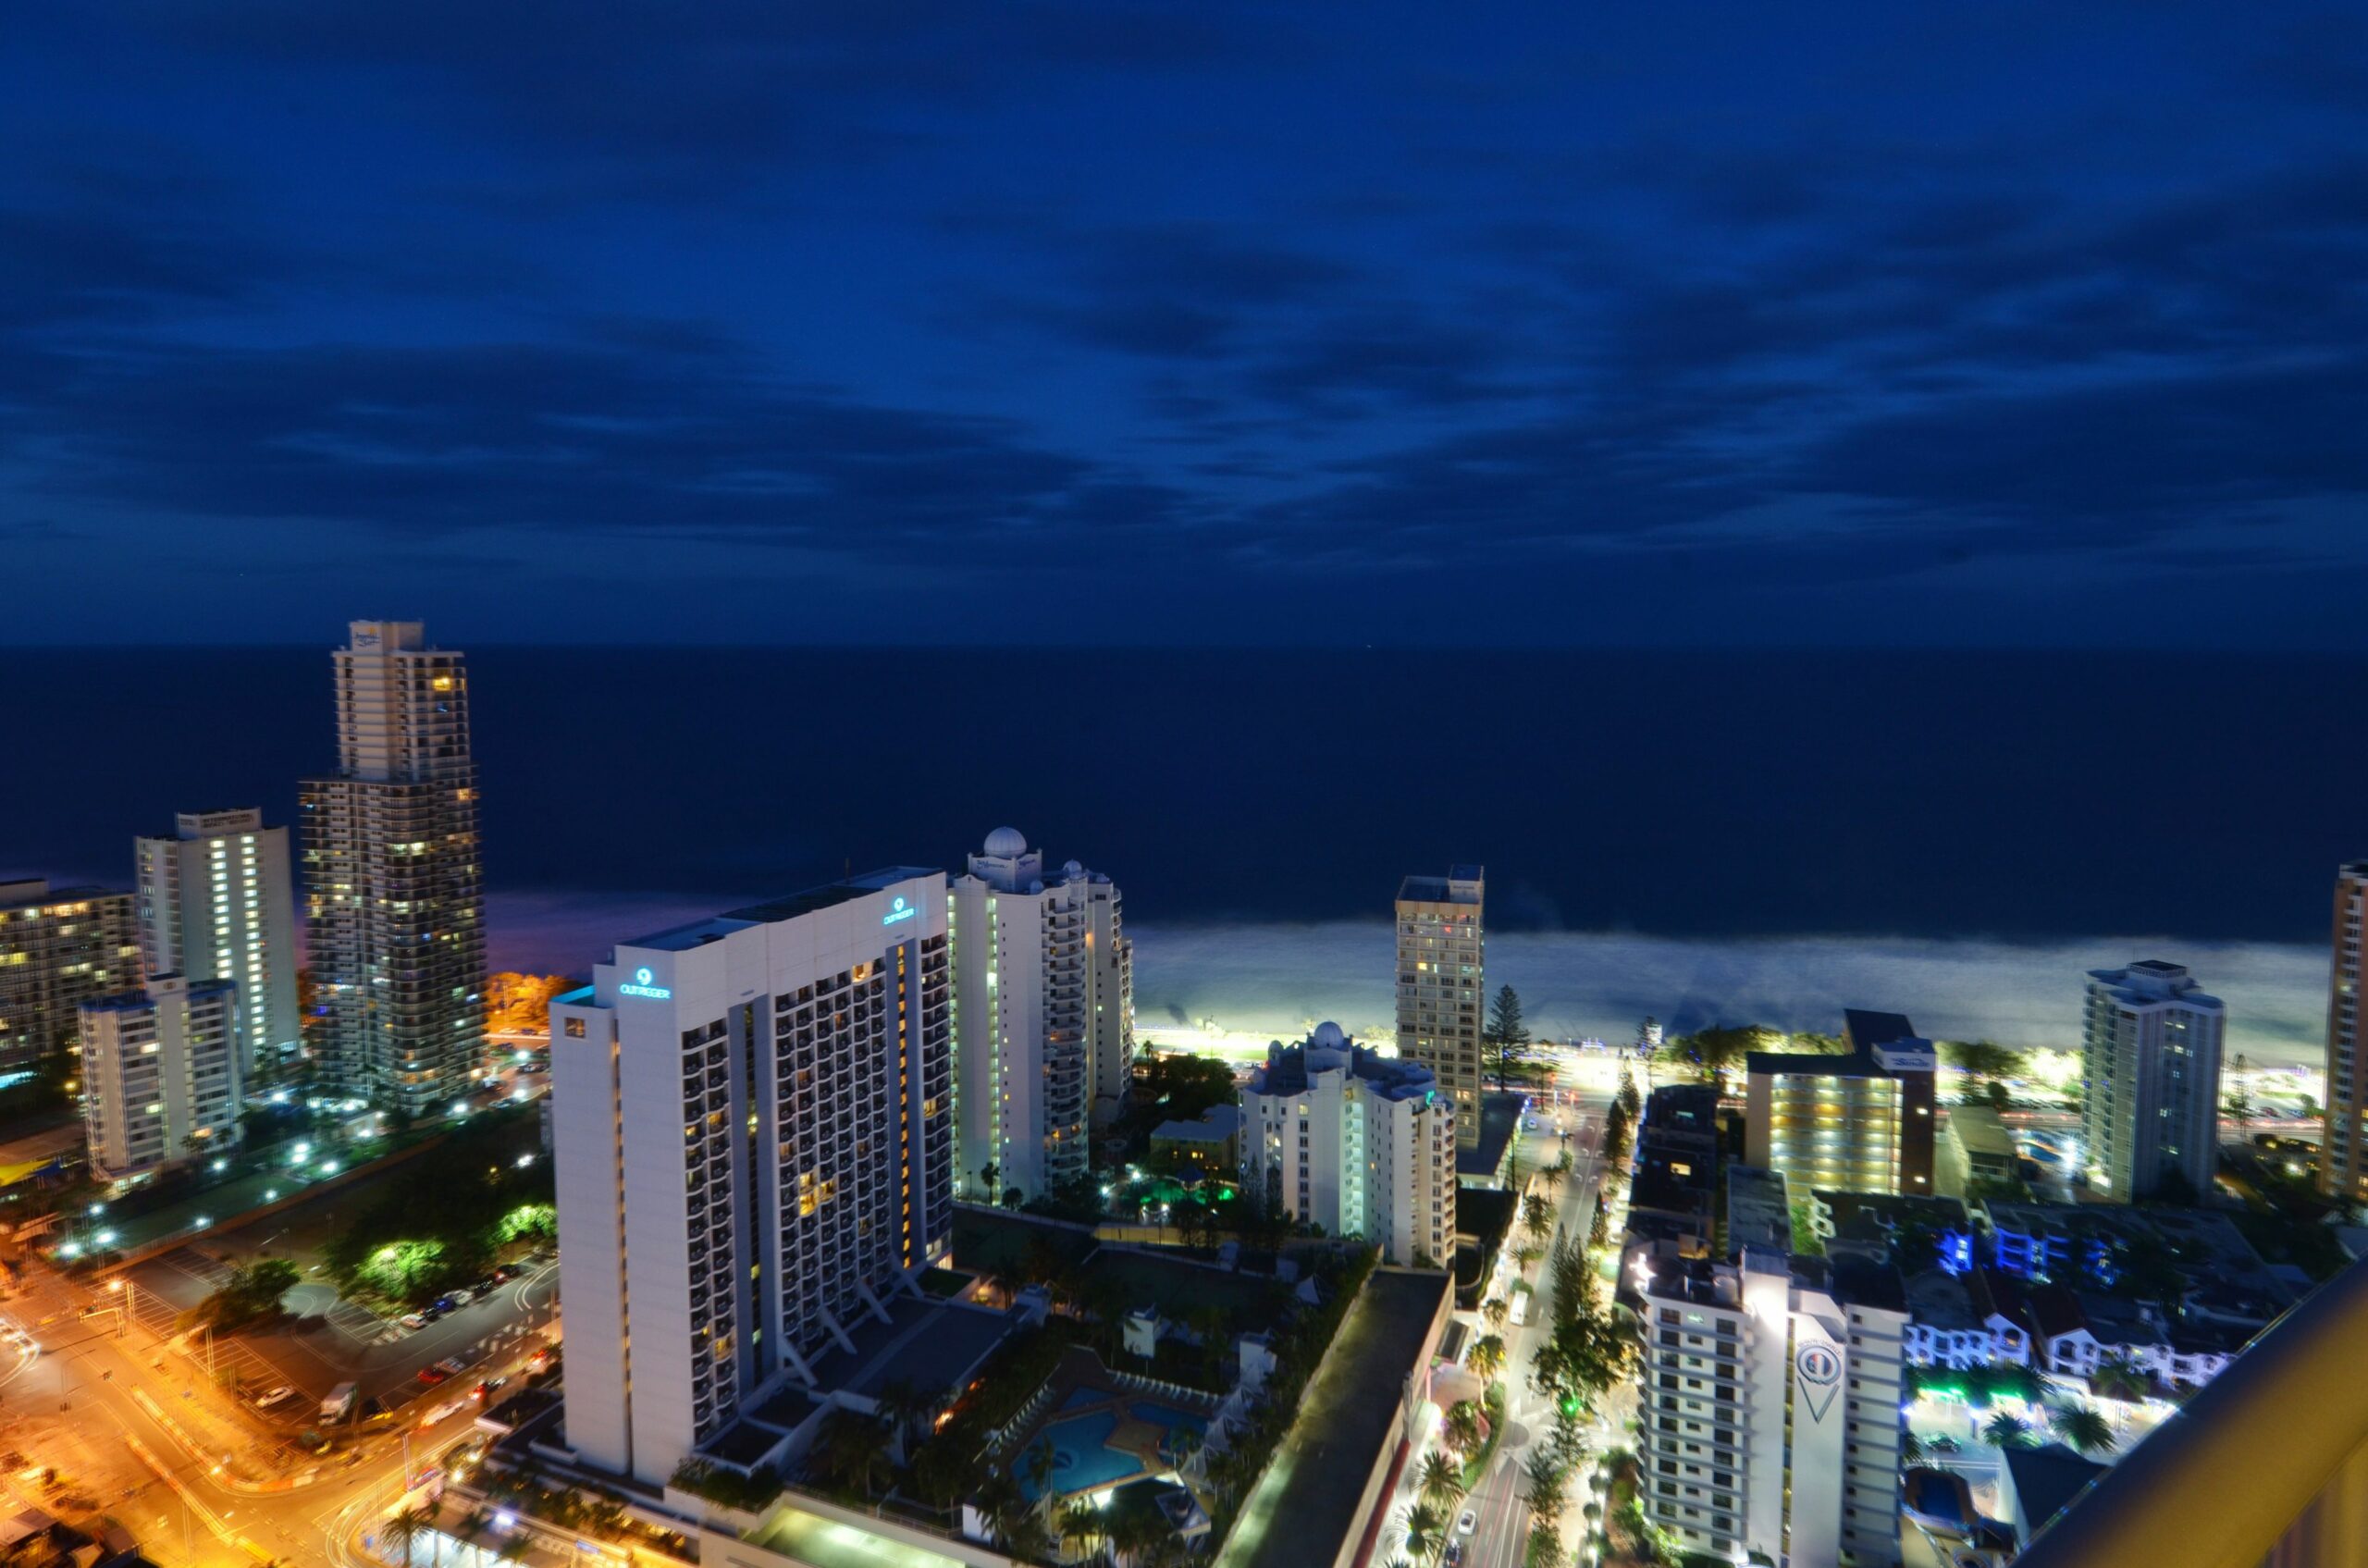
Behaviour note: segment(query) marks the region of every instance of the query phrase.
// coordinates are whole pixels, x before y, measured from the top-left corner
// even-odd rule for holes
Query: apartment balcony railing
[[[2368,1562],[2368,1379],[2359,1376],[2360,1346],[2368,1343],[2368,1263],[2355,1264],[2276,1323],[2170,1419],[2090,1487],[2016,1562],[2019,1568],[2314,1568]]]

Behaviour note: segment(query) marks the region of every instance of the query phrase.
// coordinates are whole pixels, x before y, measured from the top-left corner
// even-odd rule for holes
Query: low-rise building
[[[1151,1154],[1155,1167],[1231,1174],[1240,1167],[1240,1132],[1241,1113],[1238,1105],[1211,1106],[1198,1120],[1170,1120],[1160,1123],[1151,1134]]]
[[[1726,1249],[1730,1256],[1745,1249],[1791,1251],[1793,1245],[1790,1202],[1786,1183],[1782,1174],[1737,1164],[1727,1169]]]
[[[2018,1154],[2015,1142],[1999,1113],[1989,1105],[1958,1105],[1946,1108],[1937,1180],[1940,1192],[1961,1199],[1986,1185],[1992,1190],[2018,1179]]]
[[[1976,1269],[1955,1273],[1932,1266],[1907,1277],[1903,1283],[1910,1320],[1905,1333],[1905,1355],[1911,1364],[1963,1369],[1998,1364],[2029,1364],[2031,1348],[2029,1329],[1997,1303],[1987,1271]]]
[[[1688,1241],[1697,1253],[1707,1253],[1714,1238],[1720,1149],[1718,1120],[1719,1096],[1714,1085],[1675,1084],[1657,1089],[1646,1098],[1635,1137],[1635,1168],[1631,1186],[1627,1228],[1629,1235],[1652,1240]]]
[[[1456,1235],[1456,1106],[1424,1067],[1360,1048],[1334,1023],[1326,1021],[1299,1045],[1272,1044],[1267,1062],[1242,1093],[1242,1175],[1253,1201],[1275,1200],[1293,1218],[1334,1235],[1357,1235],[1379,1246],[1392,1264],[1442,1266],[1451,1259]]]

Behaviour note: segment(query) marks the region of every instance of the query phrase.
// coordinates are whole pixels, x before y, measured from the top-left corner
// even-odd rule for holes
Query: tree
[[[1502,1368],[1507,1352],[1505,1342],[1499,1335],[1490,1334],[1477,1340],[1467,1353],[1466,1365],[1485,1381],[1492,1381]]]
[[[2059,1438],[2083,1454],[2110,1451],[2115,1445],[2115,1438],[2110,1425],[2102,1414],[2091,1406],[2080,1405],[2054,1411],[2051,1417],[2051,1425]]]
[[[1532,1449],[1524,1467],[1524,1476],[1530,1511],[1533,1518],[1541,1526],[1548,1526],[1560,1516],[1566,1500],[1566,1474],[1560,1462],[1549,1448],[1540,1446]]]
[[[1523,1058],[1532,1037],[1523,1021],[1522,1006],[1517,993],[1509,984],[1501,987],[1491,1004],[1483,1039],[1496,1066],[1498,1091],[1505,1090],[1510,1066]]]
[[[1614,1103],[1631,1122],[1635,1118],[1641,1109],[1641,1101],[1633,1071],[1624,1062],[1620,1068],[1619,1087]],[[1651,1026],[1651,1019],[1646,1019],[1647,1025]]]
[[[2100,1397],[2133,1401],[2144,1399],[2151,1390],[2151,1380],[2145,1373],[2125,1357],[2116,1356],[2103,1360],[2090,1378],[2091,1391]]]
[[[1443,1502],[1460,1495],[1463,1489],[1461,1466],[1444,1451],[1434,1450],[1426,1455],[1419,1475],[1419,1490],[1425,1500],[1435,1502]]]
[[[819,1476],[868,1499],[873,1494],[881,1471],[887,1466],[890,1434],[888,1424],[875,1416],[842,1407],[827,1415],[808,1464]]]
[[[999,1200],[1000,1191],[999,1179],[1000,1168],[998,1163],[991,1160],[980,1167],[977,1173],[981,1186],[988,1195],[988,1201],[992,1204]]]
[[[191,1311],[192,1323],[209,1323],[222,1331],[231,1331],[277,1317],[281,1297],[302,1278],[296,1266],[285,1260],[266,1258],[234,1269],[229,1278]]]
[[[1993,1414],[1982,1429],[1984,1439],[1999,1449],[2032,1446],[2033,1438],[2029,1423],[2007,1412],[2000,1411]]]
[[[1059,1531],[1065,1545],[1088,1541],[1102,1534],[1103,1512],[1081,1500],[1064,1506],[1059,1516]],[[1075,1549],[1079,1556],[1083,1554],[1080,1547]]]
[[[2241,1076],[2233,1079],[2233,1085],[2224,1098],[2223,1112],[2226,1118],[2236,1123],[2240,1136],[2247,1131],[2254,1112],[2249,1090]],[[2241,1074],[2243,1058],[2240,1055],[2238,1058],[2238,1071]]]
[[[494,1032],[511,1033],[549,1031],[549,1007],[553,999],[570,987],[571,982],[565,976],[527,974],[506,971],[487,975],[484,994],[487,1031]]]
[[[1479,1409],[1469,1400],[1458,1401],[1449,1407],[1443,1421],[1442,1440],[1460,1454],[1467,1457],[1480,1446],[1482,1439]]]
[[[1981,1041],[1948,1043],[1943,1048],[1944,1058],[1968,1079],[1978,1081],[1988,1081],[2017,1077],[2024,1073],[2026,1062],[2023,1054],[1985,1040]]]
[[[1057,1456],[1050,1441],[1046,1439],[1038,1442],[1028,1451],[1022,1461],[1026,1475],[1036,1490],[1040,1505],[1048,1506],[1052,1494],[1052,1481],[1058,1469]]]
[[[412,1563],[414,1542],[429,1530],[429,1515],[419,1507],[407,1507],[381,1520],[377,1532],[383,1541],[401,1548],[406,1568]]]
[[[1553,1207],[1544,1196],[1532,1192],[1523,1198],[1522,1207],[1522,1221],[1524,1230],[1533,1237],[1542,1240],[1551,1232],[1555,1219]]]
[[[1407,1514],[1405,1540],[1406,1549],[1419,1562],[1425,1561],[1435,1554],[1443,1541],[1446,1520],[1443,1512],[1428,1503],[1419,1503]]]
[[[1492,1329],[1500,1330],[1505,1327],[1510,1318],[1510,1305],[1502,1297],[1492,1296],[1484,1302],[1480,1309],[1481,1315]]]

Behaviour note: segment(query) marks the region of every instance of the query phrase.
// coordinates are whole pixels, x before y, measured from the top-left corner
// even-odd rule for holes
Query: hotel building
[[[2363,923],[2368,923],[2368,859],[2342,864],[2336,879],[2331,941],[2331,970],[2326,1038],[2326,1102],[2320,1183],[2325,1195],[2354,1205],[2368,1202],[2368,1080],[2362,1077],[2362,1028]]]
[[[988,1203],[1011,1189],[1031,1199],[1089,1174],[1092,1132],[1116,1119],[1131,1082],[1134,1052],[1130,945],[1123,931],[1120,894],[1108,877],[1070,861],[1048,879],[1042,850],[1031,850],[1018,830],[997,828],[949,888],[959,1154],[956,1181],[962,1191]]]
[[[1630,1252],[1630,1284],[1641,1294],[1645,1334],[1639,1447],[1646,1514],[1689,1549],[1726,1561],[1783,1562],[1790,1568],[1892,1568],[1898,1563],[1903,1350],[1908,1319],[1896,1274],[1860,1257],[1791,1260],[1784,1251],[1745,1248],[1733,1265],[1682,1255],[1671,1242]]]
[[[0,881],[0,1072],[27,1072],[72,1049],[78,1041],[80,1003],[115,994],[140,982],[142,969],[130,894],[85,886],[53,889],[44,879]]]
[[[143,991],[86,1001],[79,1006],[84,1080],[83,1109],[91,1162],[105,1178],[118,1179],[158,1171],[237,1143],[244,1082],[243,1010],[237,982],[227,979],[191,981],[174,973],[152,977]]]
[[[1460,1144],[1476,1147],[1481,1136],[1480,1095],[1483,1088],[1484,930],[1485,869],[1462,864],[1444,877],[1409,876],[1403,880],[1396,903],[1398,939],[1397,1043],[1399,1056],[1430,1069],[1440,1091],[1454,1100]]]
[[[1933,1193],[1935,1046],[1916,1035],[1903,1015],[1851,1009],[1844,1016],[1848,1056],[1788,1053],[1750,1053],[1746,1064],[1746,1164],[1782,1172],[1793,1189],[1929,1195]]]
[[[1444,1266],[1451,1261],[1456,1234],[1455,1108],[1425,1068],[1402,1059],[1385,1058],[1353,1044],[1335,1023],[1325,1022],[1301,1045],[1271,1045],[1267,1063],[1242,1093],[1242,1174],[1248,1198],[1258,1203],[1274,1198],[1295,1221],[1322,1227],[1328,1236],[1356,1235],[1380,1247],[1393,1265]]]
[[[562,1290],[569,1319],[566,1441],[587,1463],[656,1483],[779,1389],[814,1384],[814,1365],[867,1315],[886,1322],[882,1300],[944,1253],[950,1239],[954,1156],[949,949],[945,875],[934,870],[895,867],[619,945],[587,986],[553,1003],[551,1068]]]
[[[247,809],[178,814],[176,836],[141,836],[136,842],[140,945],[147,973],[236,981],[244,1017],[241,1031],[247,1076],[293,1059],[302,1048],[297,975],[302,961],[296,945],[287,829],[265,826],[259,810]]]
[[[2090,1186],[2122,1203],[2156,1195],[2174,1173],[2194,1199],[2212,1191],[2218,1159],[2218,1093],[2226,1009],[2220,999],[2202,994],[2183,966],[2148,959],[2120,969],[2088,971],[2083,1022],[2083,1133]]]
[[[339,749],[339,772],[302,783],[301,795],[310,955],[319,1000],[328,1014],[325,1037],[327,1078],[345,1093],[416,1116],[468,1093],[483,1053],[485,961],[476,772],[470,753],[468,680],[461,653],[427,648],[419,622],[354,622],[347,648],[333,651]]]

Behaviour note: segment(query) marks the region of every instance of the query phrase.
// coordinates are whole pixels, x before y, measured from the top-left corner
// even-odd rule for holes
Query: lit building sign
[[[906,898],[899,896],[893,900],[891,911],[882,917],[882,925],[892,925],[916,917],[919,912],[918,907],[909,904]]]
[[[651,983],[654,978],[652,969],[642,967],[635,970],[633,982],[620,984],[618,988],[620,994],[662,1000],[671,999],[672,994],[670,988],[658,986]]]

